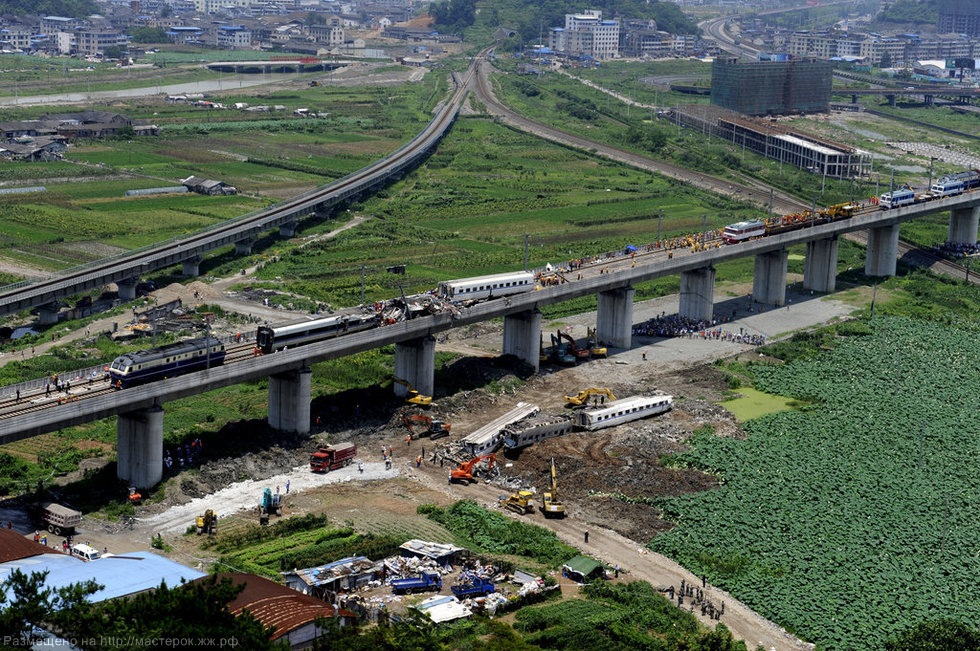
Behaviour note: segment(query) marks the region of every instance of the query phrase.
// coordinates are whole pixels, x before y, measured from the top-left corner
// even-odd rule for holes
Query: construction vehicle
[[[566,514],[565,506],[560,500],[558,494],[556,467],[554,459],[552,457],[550,470],[551,474],[551,482],[550,491],[543,493],[542,500],[542,512],[545,517],[552,517],[563,518]]]
[[[552,334],[551,339],[550,357],[553,362],[565,365],[574,365],[576,362],[576,358],[568,352],[568,346],[561,343],[559,338]]]
[[[566,332],[559,330],[557,333],[559,340],[564,339],[568,342],[568,349],[572,356],[573,356],[577,359],[588,359],[591,354],[588,348],[579,348],[574,338]]]
[[[141,493],[134,487],[129,487],[128,498],[129,503],[133,505],[141,505],[143,497]]]
[[[422,394],[417,390],[408,381],[398,377],[394,377],[393,380],[396,383],[406,387],[407,391],[405,398],[407,403],[425,407],[431,406],[433,397]]]
[[[477,479],[474,476],[474,467],[482,461],[486,459],[488,463],[486,473],[489,477],[494,468],[495,458],[495,454],[491,453],[490,454],[482,455],[475,457],[466,462],[462,463],[458,468],[452,470],[450,476],[450,482],[471,483],[476,483]]]
[[[607,357],[608,351],[606,347],[599,345],[596,333],[596,328],[591,328],[587,327],[587,332],[586,345],[593,357]]]
[[[259,505],[260,525],[267,525],[271,514],[274,514],[278,516],[282,516],[282,499],[279,493],[273,493],[270,488],[265,488]]]
[[[51,502],[47,502],[40,505],[37,516],[43,527],[55,535],[70,535],[74,533],[77,526],[81,524],[83,515],[80,511],[74,510],[59,504]]]
[[[574,407],[587,406],[593,396],[601,396],[611,402],[616,400],[616,396],[607,388],[588,388],[581,391],[576,395],[571,396],[567,395],[564,398],[567,407]]]
[[[480,577],[476,577],[469,581],[451,586],[451,590],[455,596],[459,599],[482,596],[495,592],[495,585],[493,581]]]
[[[513,494],[500,499],[500,505],[505,508],[512,510],[522,515],[533,511],[533,492],[525,490],[521,490]]]
[[[205,533],[212,535],[216,533],[217,521],[217,514],[211,509],[207,509],[204,513],[196,518],[196,526],[197,534],[201,535]]]
[[[320,446],[310,457],[310,467],[312,472],[326,472],[330,470],[334,470],[350,464],[357,453],[357,449],[356,445],[349,442],[326,446]]]
[[[435,419],[425,414],[409,414],[402,417],[403,423],[409,431],[413,438],[422,437],[429,437],[434,440],[449,436],[451,428],[451,424],[444,421]]]
[[[390,583],[394,592],[397,594],[436,590],[441,590],[443,584],[441,575],[436,572],[423,572],[417,577],[399,579],[393,579]]]

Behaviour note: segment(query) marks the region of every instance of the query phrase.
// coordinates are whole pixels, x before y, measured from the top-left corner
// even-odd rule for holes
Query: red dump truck
[[[346,442],[328,446],[321,446],[310,456],[310,467],[312,472],[325,472],[343,467],[349,465],[357,454],[357,449],[356,445],[350,442]]]

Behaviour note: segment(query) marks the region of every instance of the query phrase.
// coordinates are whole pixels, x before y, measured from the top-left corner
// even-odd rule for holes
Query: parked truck
[[[350,442],[327,446],[321,446],[310,456],[310,467],[312,472],[325,472],[338,469],[344,466],[350,465],[357,453],[357,448],[355,444]]]
[[[495,586],[492,580],[476,577],[470,581],[460,584],[451,586],[452,593],[459,599],[482,596],[495,592]]]
[[[398,594],[427,591],[434,591],[441,590],[442,586],[442,578],[440,574],[436,572],[422,572],[419,576],[415,577],[398,579],[393,579],[390,583],[394,592]]]
[[[40,505],[39,513],[38,517],[44,528],[56,535],[70,535],[74,534],[76,527],[80,525],[82,520],[83,514],[79,511],[74,510],[59,504],[51,502],[47,502]]]

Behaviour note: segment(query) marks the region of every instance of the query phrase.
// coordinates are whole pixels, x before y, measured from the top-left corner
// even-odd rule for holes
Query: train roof
[[[505,281],[511,279],[519,280],[528,279],[533,281],[533,273],[529,272],[522,271],[518,272],[510,272],[458,279],[452,280],[442,281],[444,284],[451,285]]]
[[[314,329],[329,327],[347,322],[354,322],[356,323],[375,318],[375,315],[350,314],[339,314],[323,318],[297,322],[271,328],[277,336],[282,336],[299,332],[305,332],[309,330]]]
[[[120,358],[128,360],[131,363],[139,363],[147,359],[155,358],[159,356],[165,356],[169,354],[178,354],[199,349],[204,348],[206,338],[196,338],[192,339],[188,339],[159,347],[135,351],[121,355]],[[214,337],[210,337],[210,345],[221,344],[220,340]]]
[[[606,413],[614,413],[625,408],[641,408],[664,403],[672,404],[673,400],[671,395],[659,394],[657,395],[648,395],[632,396],[607,403],[603,406],[586,409],[585,412],[591,415],[600,415]]]
[[[765,223],[761,220],[746,220],[727,225],[725,228],[747,228],[752,227],[765,226]]]

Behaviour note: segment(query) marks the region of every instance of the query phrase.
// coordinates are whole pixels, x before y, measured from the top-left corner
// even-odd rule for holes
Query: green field
[[[808,408],[763,416],[745,423],[745,441],[701,435],[680,459],[721,477],[721,489],[663,502],[665,513],[677,520],[678,527],[654,539],[649,545],[735,595],[749,606],[824,649],[872,649],[911,624],[947,615],[969,623],[980,617],[980,571],[974,559],[980,523],[977,501],[980,485],[972,464],[980,450],[971,434],[980,405],[977,369],[980,365],[980,332],[974,319],[971,329],[901,317],[875,317],[866,336],[836,337],[829,352],[782,366],[751,366],[757,388],[811,404]]]

